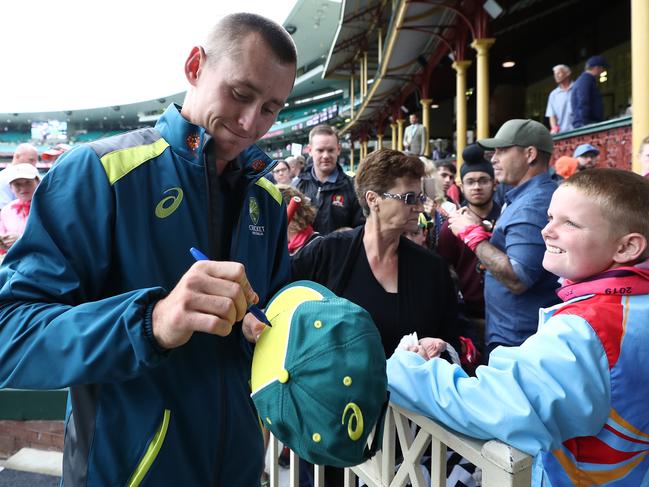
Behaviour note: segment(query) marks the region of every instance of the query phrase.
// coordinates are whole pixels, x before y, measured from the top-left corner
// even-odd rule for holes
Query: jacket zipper
[[[149,471],[159,452],[164,442],[168,428],[171,413],[169,409],[165,409],[164,411],[162,420],[156,432],[148,446],[143,456],[127,484],[127,487],[135,487],[139,486],[143,479]]]

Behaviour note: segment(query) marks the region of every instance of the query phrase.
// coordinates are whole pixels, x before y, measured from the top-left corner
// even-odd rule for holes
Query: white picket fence
[[[532,457],[496,440],[483,441],[477,440],[452,432],[432,420],[390,404],[385,421],[382,450],[368,461],[355,467],[345,469],[345,487],[355,487],[358,479],[370,487],[403,487],[409,484],[415,487],[424,487],[428,485],[421,468],[421,456],[430,456],[431,487],[446,487],[446,456],[447,448],[454,450],[482,470],[482,487],[529,487],[531,482]],[[279,453],[278,441],[272,435],[269,446],[271,462],[269,469],[271,487],[299,487],[299,459],[295,453],[291,452],[291,463],[287,483],[280,484],[277,460]],[[324,467],[316,466],[314,470],[315,487],[324,487]],[[403,455],[403,461],[395,472],[395,455],[397,440]],[[419,427],[414,429],[413,424]]]

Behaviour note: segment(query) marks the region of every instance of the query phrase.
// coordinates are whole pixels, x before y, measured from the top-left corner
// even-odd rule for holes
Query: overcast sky
[[[132,103],[166,96],[185,91],[187,85],[184,77],[183,64],[191,48],[203,41],[208,30],[218,18],[235,11],[256,12],[283,24],[296,0],[113,0],[101,2],[94,0],[1,0],[0,7],[0,112],[25,112],[71,110]]]

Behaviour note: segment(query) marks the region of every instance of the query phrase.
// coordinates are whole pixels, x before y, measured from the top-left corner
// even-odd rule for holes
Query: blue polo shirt
[[[547,173],[536,176],[522,184],[509,190],[505,195],[506,206],[497,222],[490,242],[500,250],[506,253],[519,280],[528,286],[527,290],[521,294],[515,295],[488,271],[485,276],[486,334],[486,344],[497,343],[511,345],[519,345],[537,330],[539,308],[544,308],[560,302],[554,290],[558,287],[558,277],[543,269],[542,264],[545,246],[540,232],[547,222],[547,211],[553,193],[558,186]]]
[[[549,118],[552,116],[556,117],[557,122],[560,128],[560,132],[568,131],[573,129],[572,119],[573,120],[571,101],[571,92],[573,84],[571,83],[569,87],[565,90],[558,85],[550,94],[548,100],[545,116]]]

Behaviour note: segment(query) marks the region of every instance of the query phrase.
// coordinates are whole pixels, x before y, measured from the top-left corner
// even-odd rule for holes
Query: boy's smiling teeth
[[[547,243],[546,245],[546,250],[547,252],[556,254],[565,253],[562,249],[548,245]]]

